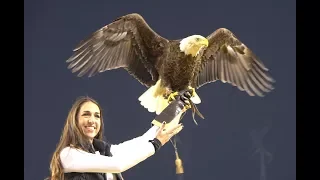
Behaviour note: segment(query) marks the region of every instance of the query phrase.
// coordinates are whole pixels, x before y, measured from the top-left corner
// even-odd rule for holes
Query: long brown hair
[[[90,102],[94,103],[99,107],[100,111],[100,119],[101,123],[100,130],[96,136],[95,138],[101,140],[103,139],[103,135],[104,127],[103,121],[102,110],[100,106],[97,101],[90,97],[86,96],[82,96],[78,98],[77,98],[73,105],[72,106],[69,112],[64,126],[63,131],[56,149],[53,154],[50,165],[50,174],[51,172],[50,179],[53,180],[64,180],[64,174],[63,169],[60,158],[60,153],[62,149],[66,147],[71,145],[75,147],[75,148],[79,148],[86,151],[88,146],[90,142],[88,139],[79,128],[77,124],[78,120],[78,114],[82,105],[86,102]]]

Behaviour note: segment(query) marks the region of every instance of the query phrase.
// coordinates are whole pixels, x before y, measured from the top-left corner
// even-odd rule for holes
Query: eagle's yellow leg
[[[175,96],[179,95],[179,92],[173,92],[169,94],[168,99],[168,103],[170,103],[175,100]],[[188,89],[191,90],[191,97],[197,96],[196,95],[195,90],[196,89],[190,86],[188,86]],[[189,102],[187,101],[185,102],[188,104],[184,107],[187,109],[191,108],[191,106]]]
[[[173,101],[175,100],[175,96],[179,95],[179,92],[175,92],[171,93],[168,97],[168,102],[169,104]],[[185,109],[187,109],[191,108],[191,104],[190,104],[189,100],[187,100],[185,101],[186,105],[185,106],[184,105]]]

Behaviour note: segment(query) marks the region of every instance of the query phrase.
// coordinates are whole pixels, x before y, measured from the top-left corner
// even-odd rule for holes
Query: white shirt
[[[143,135],[116,145],[111,145],[110,150],[113,156],[111,157],[106,156],[102,155],[98,152],[95,154],[89,153],[82,150],[71,147],[70,146],[66,147],[61,151],[60,156],[63,168],[65,173],[72,172],[85,172],[106,173],[109,180],[113,180],[113,177],[111,173],[120,173],[125,171],[131,168],[154,154],[155,150],[153,144],[148,141],[155,138],[157,131],[159,127],[153,126]]]

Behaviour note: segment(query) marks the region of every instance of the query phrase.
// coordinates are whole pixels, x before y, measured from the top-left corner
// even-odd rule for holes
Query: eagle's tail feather
[[[158,115],[169,105],[168,100],[169,99],[165,99],[163,95],[159,95],[157,100],[157,104],[156,113]]]
[[[146,108],[149,112],[155,112],[158,116],[169,104],[169,103],[168,99],[164,97],[164,94],[166,94],[166,89],[165,87],[161,87],[161,79],[159,79],[156,84],[152,86],[143,93],[138,99],[139,100],[141,105]],[[199,104],[201,103],[201,99],[200,98],[196,92],[194,88],[192,88],[193,90],[193,96],[189,99],[195,104]],[[180,115],[176,117],[179,118],[180,118],[181,115]]]
[[[162,80],[160,80],[153,86],[152,86],[143,93],[138,99],[139,100],[141,105],[147,109],[148,109],[149,112],[155,112],[156,114],[160,114],[164,108],[168,106],[168,100],[164,98],[163,94],[165,93],[165,88],[162,88],[160,85],[160,81]]]

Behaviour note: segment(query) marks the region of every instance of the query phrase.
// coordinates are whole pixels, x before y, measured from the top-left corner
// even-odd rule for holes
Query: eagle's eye
[[[198,41],[201,39],[199,38],[194,39],[197,41]]]

